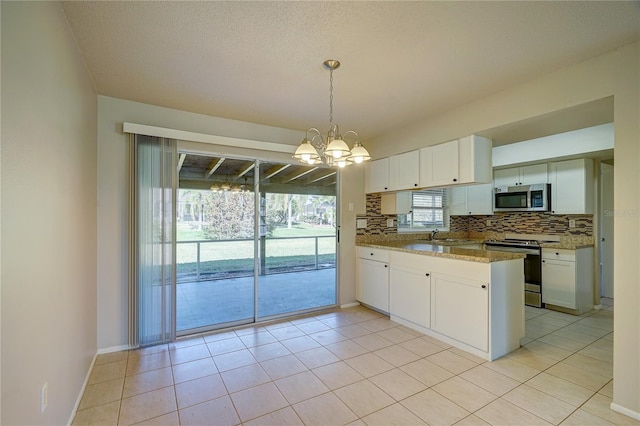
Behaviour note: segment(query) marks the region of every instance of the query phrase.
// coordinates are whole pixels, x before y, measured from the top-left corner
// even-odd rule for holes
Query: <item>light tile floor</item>
[[[604,300],[605,308],[578,317],[543,309],[526,308],[526,335],[520,349],[494,362],[488,362],[393,322],[378,313],[362,307],[351,308],[264,325],[258,325],[189,338],[172,344],[102,355],[97,358],[73,424],[224,425],[391,425],[445,424],[476,425],[527,425],[550,424],[581,425],[640,424],[632,419],[610,410],[612,388],[613,302]]]

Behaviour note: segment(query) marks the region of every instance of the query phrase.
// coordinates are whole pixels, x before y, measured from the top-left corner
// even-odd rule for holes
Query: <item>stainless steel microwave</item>
[[[494,187],[494,212],[527,211],[551,211],[551,184],[543,184]]]

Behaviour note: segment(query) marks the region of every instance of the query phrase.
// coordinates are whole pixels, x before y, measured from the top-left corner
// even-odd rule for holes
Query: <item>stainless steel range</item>
[[[525,305],[537,307],[543,307],[542,298],[543,285],[542,281],[541,242],[556,242],[560,239],[556,236],[544,235],[505,234],[505,239],[501,240],[489,240],[485,241],[486,250],[509,252],[522,253],[526,255],[524,262],[525,290]]]

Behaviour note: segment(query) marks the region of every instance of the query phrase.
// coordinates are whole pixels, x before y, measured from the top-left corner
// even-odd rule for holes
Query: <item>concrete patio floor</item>
[[[177,284],[176,299],[177,333],[187,330],[253,318],[254,310],[253,277],[238,278],[182,283]],[[316,270],[266,275],[259,277],[258,316],[263,317],[336,304],[336,268],[327,268]]]

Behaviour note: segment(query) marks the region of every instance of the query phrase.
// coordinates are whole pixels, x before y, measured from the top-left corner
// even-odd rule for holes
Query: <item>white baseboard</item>
[[[95,364],[98,355],[97,351],[92,360],[84,381],[76,401],[71,413],[71,415],[68,421],[67,426],[71,426],[76,414],[78,408],[85,390],[91,373]]]
[[[98,349],[97,354],[98,355],[116,352],[122,351],[130,349],[129,345],[118,345],[120,346],[115,346],[104,348]]]
[[[353,303],[349,303],[340,305],[341,310],[342,309],[349,308],[353,307],[358,306],[361,304],[357,302],[351,302]]]
[[[627,408],[621,406],[612,402],[610,405],[611,410],[615,411],[629,417],[634,419],[640,421],[640,412],[637,412]]]
[[[71,426],[76,414],[83,395],[86,389],[87,383],[88,385],[88,380],[94,367],[98,355],[115,352],[117,352],[130,349],[128,345],[121,345],[119,346],[114,346],[106,348],[98,349],[92,360],[84,381],[70,416],[67,426]]]

